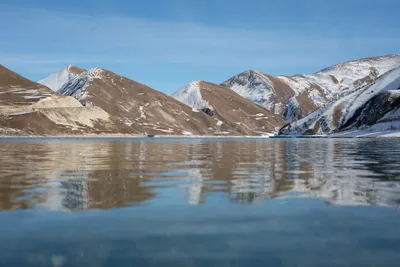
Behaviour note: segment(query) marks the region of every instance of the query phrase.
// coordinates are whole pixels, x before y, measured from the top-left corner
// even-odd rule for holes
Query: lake
[[[222,266],[327,266],[400,266],[400,143],[398,139],[198,139],[139,139],[32,139],[3,138],[0,142],[0,266]]]

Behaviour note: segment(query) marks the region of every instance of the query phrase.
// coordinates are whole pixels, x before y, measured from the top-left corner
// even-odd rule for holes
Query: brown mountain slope
[[[0,65],[0,109],[2,105],[3,106],[24,105],[29,105],[38,101],[41,99],[49,96],[56,95],[54,92],[45,86],[31,81],[12,71]]]
[[[273,113],[258,105],[240,96],[232,90],[222,86],[202,81],[197,81],[189,84],[172,95],[176,99],[192,107],[200,110],[212,117],[217,125],[220,129],[220,131],[229,132],[229,134],[258,135],[275,132],[277,127],[280,127],[283,123],[279,116],[274,115]]]
[[[10,70],[0,65],[0,135],[64,135],[68,134],[107,133],[139,133],[114,118],[99,107],[84,107],[75,98],[62,96],[43,85],[33,82]]]
[[[68,68],[67,69],[70,73],[78,75],[83,73],[84,72],[88,70],[75,66],[71,65],[70,65],[66,67]]]
[[[143,133],[152,134],[169,134],[173,135],[192,134],[211,134],[215,132],[217,128],[213,119],[205,114],[194,111],[189,107],[183,104],[169,96],[137,82],[104,69],[96,68],[83,73],[63,86],[59,92],[65,95],[72,96],[79,100],[84,106],[97,106],[103,109],[112,115],[118,117],[126,124]]]

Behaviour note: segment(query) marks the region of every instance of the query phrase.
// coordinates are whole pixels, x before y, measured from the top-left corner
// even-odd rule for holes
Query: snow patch
[[[176,92],[171,95],[172,97],[188,106],[192,107],[194,112],[198,112],[194,110],[201,110],[207,108],[213,111],[213,107],[206,101],[202,98],[200,86],[200,81],[195,81],[190,83]]]
[[[141,120],[142,119],[146,119],[145,111],[143,106],[141,106],[139,107],[140,115]]]
[[[55,73],[42,80],[38,81],[38,83],[39,83],[46,86],[54,91],[57,91],[62,88],[63,85],[77,77],[79,75],[70,72],[72,66],[70,65]]]
[[[183,131],[182,134],[185,135],[193,135],[193,133],[188,131]]]

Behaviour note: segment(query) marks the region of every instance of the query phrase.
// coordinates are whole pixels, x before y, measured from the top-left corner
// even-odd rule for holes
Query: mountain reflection
[[[400,169],[396,167],[400,157],[400,144],[394,140],[264,140],[260,139],[248,140],[166,140],[148,141],[144,140],[126,141],[80,141],[0,142],[0,209],[5,210],[16,209],[39,208],[72,212],[87,209],[108,209],[156,202],[167,204],[176,199],[181,203],[196,204],[206,204],[209,197],[217,197],[219,201],[230,201],[234,203],[252,203],[268,198],[281,198],[294,197],[319,198],[332,204],[341,205],[374,205],[397,206],[400,202]]]

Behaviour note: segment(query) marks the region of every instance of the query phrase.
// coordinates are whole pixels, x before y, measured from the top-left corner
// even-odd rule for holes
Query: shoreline
[[[145,139],[205,139],[203,138],[212,139],[285,139],[332,139],[355,138],[400,138],[400,130],[371,131],[360,130],[354,131],[336,133],[329,135],[275,135],[271,134],[259,135],[249,135],[245,136],[241,135],[182,135],[160,134],[161,135],[153,134],[123,134],[119,133],[81,134],[73,135],[75,134],[45,135],[14,135],[0,134],[0,139],[67,139]]]
[[[114,134],[98,134],[96,135],[26,135],[22,136],[10,135],[0,135],[0,140],[9,139],[284,139],[282,140],[289,139],[342,139],[365,138],[369,138],[373,139],[380,138],[400,138],[400,135],[368,135],[364,136],[348,135],[329,135],[319,136],[295,135],[291,136],[287,135],[277,136],[233,136],[199,135],[156,135],[152,136],[144,135],[136,135]]]
[[[0,135],[0,139],[29,139],[38,138],[44,139],[48,138],[55,139],[59,138],[62,139],[68,139],[99,138],[116,138],[137,139],[146,138],[150,139],[183,138],[240,138],[259,138],[266,139],[270,137],[266,136],[224,136],[202,135],[191,135],[193,136],[185,135],[157,135],[153,136],[141,135],[103,135],[98,135],[42,135],[23,136],[19,136],[11,135],[13,136]]]

